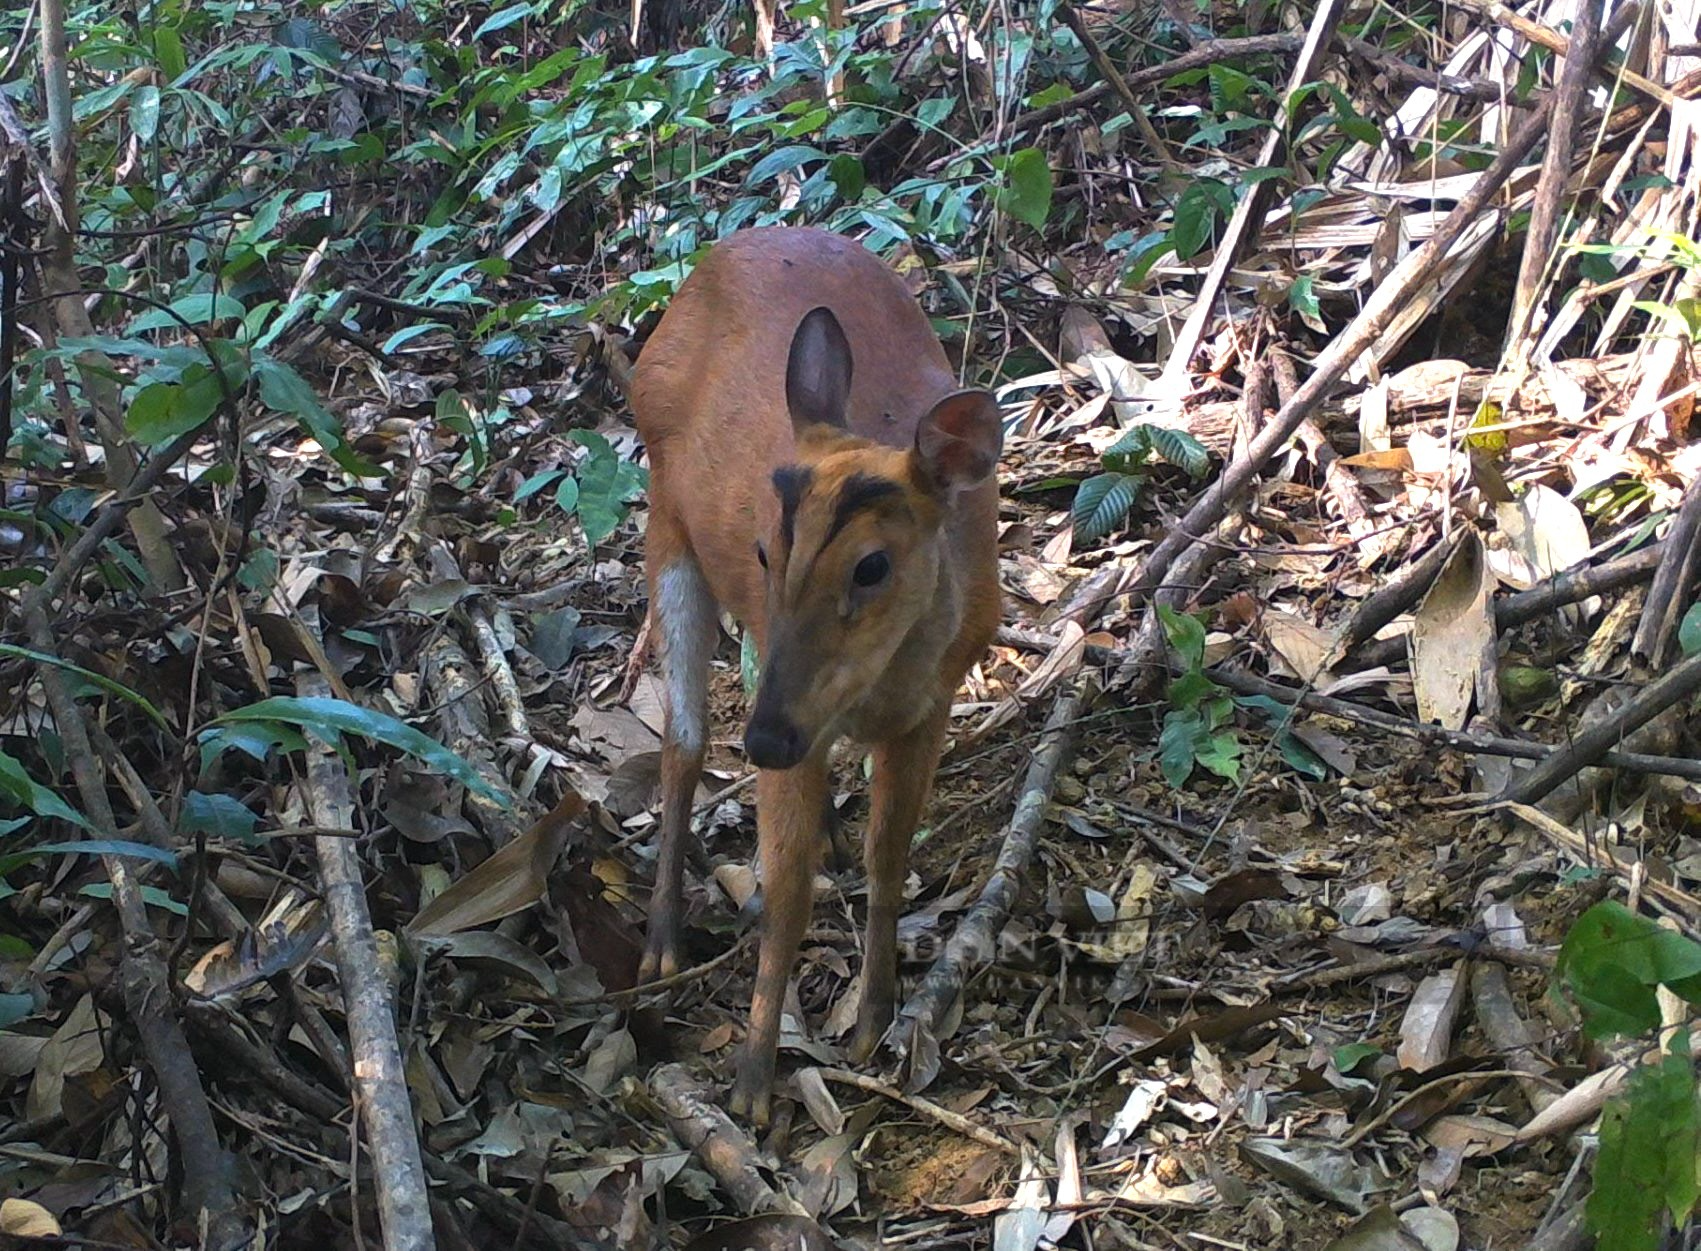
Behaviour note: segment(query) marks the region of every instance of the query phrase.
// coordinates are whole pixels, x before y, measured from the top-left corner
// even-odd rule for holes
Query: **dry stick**
[[[1527,229],[1523,255],[1514,294],[1513,309],[1507,328],[1507,343],[1519,360],[1527,357],[1526,337],[1559,233],[1561,202],[1570,176],[1577,124],[1591,83],[1602,12],[1602,0],[1579,0],[1570,39],[1573,55],[1567,55],[1560,68],[1554,96],[1552,125]]]
[[[1056,778],[1074,740],[1075,726],[1085,703],[1086,679],[1078,675],[1057,697],[1027,771],[996,862],[977,902],[971,907],[916,990],[902,1008],[893,1035],[902,1049],[918,1030],[937,1038],[939,1025],[959,994],[970,970],[989,964],[996,953],[996,938],[1017,899],[1022,874],[1033,853]]]
[[[1124,590],[1135,595],[1149,595],[1163,580],[1176,558],[1217,524],[1267,461],[1286,445],[1304,420],[1361,354],[1371,347],[1412,294],[1433,277],[1449,251],[1546,132],[1547,109],[1537,108],[1425,243],[1408,255],[1372,294],[1357,318],[1317,357],[1312,374],[1250,445],[1247,455],[1235,459],[1181,521],[1115,589],[1104,592],[1104,599]]]
[[[1117,69],[1079,13],[1071,4],[1065,0],[1057,6],[1057,14],[1075,35],[1102,78],[1121,99],[1142,139],[1154,152],[1159,162],[1171,173],[1180,173],[1180,167],[1126,80]]]
[[[1344,464],[1315,420],[1308,418],[1299,426],[1298,434],[1323,474],[1325,490],[1334,501],[1341,519],[1347,523],[1348,533],[1357,540],[1371,527],[1370,509],[1357,478]],[[1272,367],[1279,402],[1285,404],[1300,387],[1294,356],[1285,351],[1273,353]],[[1373,539],[1377,553],[1381,554],[1388,539]]]
[[[1701,653],[1685,659],[1624,704],[1622,708],[1579,734],[1575,740],[1525,773],[1516,776],[1500,794],[1500,801],[1533,804],[1585,767],[1603,760],[1614,744],[1639,729],[1668,708],[1701,692]]]
[[[901,1104],[980,1144],[1013,1156],[1020,1154],[1020,1148],[1012,1141],[987,1129],[966,1117],[921,1096],[908,1094],[877,1078],[848,1070],[824,1067],[817,1070],[824,1080],[881,1096]]]
[[[1562,750],[1543,744],[1497,736],[1450,730],[1413,721],[1347,701],[1256,678],[1248,674],[1213,667],[1206,671],[1209,677],[1240,694],[1264,695],[1288,704],[1296,703],[1310,710],[1469,753],[1542,761],[1550,760]],[[1662,774],[1701,781],[1701,760],[1636,752],[1613,750],[1598,758],[1601,763],[1641,773]]]
[[[1196,586],[1204,579],[1210,566],[1218,562],[1221,551],[1232,545],[1244,523],[1242,515],[1236,511],[1230,513],[1218,526],[1208,541],[1195,546],[1176,561],[1166,582],[1153,596],[1152,608],[1145,615],[1133,645],[1122,653],[1114,675],[1113,686],[1124,691],[1124,699],[1137,699],[1145,694],[1147,679],[1159,673],[1167,673],[1168,638],[1161,615],[1157,610],[1161,606],[1179,610]]]
[[[183,1167],[183,1195],[196,1221],[206,1221],[207,1245],[216,1250],[246,1245],[252,1233],[236,1209],[232,1163],[219,1144],[209,1103],[175,1007],[166,970],[136,877],[124,857],[105,854],[102,858],[125,939],[120,968],[120,988],[160,1094]],[[117,825],[80,709],[70,694],[57,666],[43,665],[40,677],[86,813],[100,837],[115,838]],[[32,592],[25,600],[22,616],[34,647],[47,654],[58,654],[44,596]]]
[[[766,1181],[762,1159],[745,1133],[715,1104],[711,1091],[682,1065],[665,1064],[652,1073],[649,1088],[667,1116],[676,1137],[695,1154],[743,1213],[751,1216],[771,1211],[808,1215],[790,1196],[774,1190]]]
[[[1217,298],[1233,266],[1255,240],[1276,186],[1274,180],[1264,179],[1245,194],[1225,226],[1210,267],[1175,342],[1155,391],[1167,400],[1178,399],[1184,390],[1192,359],[1210,318],[1217,312]],[[1345,9],[1345,0],[1320,0],[1289,78],[1280,106],[1285,114],[1287,102],[1314,77]],[[1274,166],[1284,153],[1288,127],[1278,124],[1270,128],[1255,164],[1262,169]]]
[[[1637,583],[1651,576],[1661,562],[1665,546],[1662,542],[1594,566],[1580,564],[1545,581],[1539,585],[1497,601],[1494,607],[1496,632],[1505,632],[1554,612],[1557,608],[1618,590]],[[1361,669],[1396,663],[1407,655],[1408,643],[1405,637],[1370,642],[1349,657],[1350,667]]]
[[[326,1150],[334,1154],[347,1154],[340,1119],[348,1104],[302,1077],[228,1018],[225,1009],[215,1004],[190,1002],[190,1022],[232,1059],[232,1068],[248,1076],[317,1123],[317,1127],[332,1140]],[[434,1181],[463,1196],[495,1223],[510,1231],[518,1231],[529,1216],[524,1204],[437,1157],[427,1157],[426,1170]],[[580,1246],[592,1251],[606,1251],[605,1245],[550,1217],[531,1212],[528,1244],[556,1251]]]
[[[1657,669],[1664,664],[1694,577],[1698,554],[1701,550],[1701,476],[1689,485],[1664,544],[1662,557],[1654,575],[1631,646],[1631,654]]]
[[[1123,81],[1131,91],[1158,84],[1179,73],[1238,58],[1295,52],[1303,45],[1302,37],[1291,34],[1271,34],[1214,40],[1203,43],[1160,64],[1123,75]],[[1055,103],[1031,110],[1012,119],[1007,133],[1013,137],[1070,116],[1098,102],[1111,93],[1109,82],[1098,84]]]
[[[1562,57],[1570,57],[1571,41],[1565,36],[1514,11],[1498,0],[1459,0],[1460,4],[1521,35],[1531,43],[1544,47]],[[1670,90],[1633,71],[1612,67],[1600,72],[1611,81],[1621,80],[1624,84],[1670,108],[1676,103],[1676,98]],[[1624,6],[1631,11],[1625,17],[1633,21],[1635,6]],[[1622,34],[1626,22],[1615,22],[1618,33]],[[1618,35],[1613,35],[1608,44],[1616,39]]]
[[[357,1105],[366,1128],[385,1251],[435,1251],[424,1170],[397,1039],[391,986],[383,968],[370,915],[355,839],[318,837],[314,841],[326,910],[329,915],[346,1012]],[[309,808],[318,824],[345,827],[354,825],[354,803],[341,757],[328,746],[319,745],[309,757],[307,780]],[[322,698],[330,695],[329,683],[318,672],[305,671],[297,681],[303,697]],[[316,630],[316,611],[309,604],[302,609]]]
[[[1544,760],[1558,749],[1549,745],[1428,725],[1352,702],[1219,667],[1206,669],[1208,677],[1239,694],[1261,695],[1314,712],[1471,754],[1502,756],[1517,759]],[[1602,764],[1642,773],[1668,775],[1701,781],[1701,760],[1614,750],[1601,757]],[[1050,635],[1005,626],[997,634],[995,642],[1036,652],[1046,652],[1057,645]],[[1088,663],[1117,667],[1119,674],[1140,659],[1135,649],[1113,649],[1089,645],[1083,656]],[[1148,667],[1160,665],[1154,655],[1143,662]]]
[[[1428,591],[1467,530],[1459,527],[1452,535],[1439,538],[1421,557],[1404,565],[1375,592],[1362,601],[1349,622],[1340,643],[1341,648],[1349,649],[1371,638],[1381,629],[1415,604]]]

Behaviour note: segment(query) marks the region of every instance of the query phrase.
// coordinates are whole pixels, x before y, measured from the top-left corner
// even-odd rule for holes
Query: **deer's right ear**
[[[812,423],[845,428],[852,369],[850,345],[838,320],[828,307],[817,307],[804,317],[795,333],[789,353],[786,377],[786,399],[792,421],[798,432]]]

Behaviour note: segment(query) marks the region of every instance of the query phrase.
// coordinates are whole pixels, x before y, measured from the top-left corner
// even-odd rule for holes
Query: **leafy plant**
[[[500,792],[489,785],[463,757],[391,715],[332,698],[273,697],[227,712],[199,735],[203,767],[224,750],[234,748],[262,761],[274,745],[293,751],[306,745],[297,728],[309,730],[324,741],[340,746],[343,733],[355,734],[405,752],[492,802],[505,806],[507,802]]]
[[[1602,1251],[1655,1251],[1666,1228],[1681,1228],[1695,1208],[1701,1171],[1701,1106],[1687,1032],[1678,1031],[1668,1040],[1663,1056],[1635,1068],[1624,1092],[1603,1110],[1593,1188],[1585,1215]],[[1585,1032],[1596,1039],[1649,1036],[1663,1023],[1656,991],[1662,986],[1693,1004],[1701,1002],[1701,945],[1611,900],[1594,905],[1573,924],[1563,944],[1554,977],[1580,1007]]]
[[[592,431],[574,430],[568,436],[587,449],[574,471],[559,468],[543,471],[526,480],[516,492],[515,501],[520,502],[555,484],[554,502],[564,514],[578,517],[588,545],[593,547],[613,535],[629,514],[631,506],[648,486],[648,472],[634,462],[624,460],[605,436]]]
[[[1180,655],[1186,670],[1168,684],[1168,695],[1172,708],[1166,713],[1159,741],[1159,764],[1169,785],[1179,789],[1199,766],[1233,783],[1238,781],[1242,747],[1237,734],[1228,724],[1236,707],[1230,693],[1204,673],[1205,628],[1199,619],[1160,604],[1158,610],[1167,638]]]
[[[1138,497],[1151,456],[1155,454],[1196,478],[1203,476],[1209,466],[1209,454],[1200,442],[1184,431],[1144,424],[1130,428],[1118,441],[1103,453],[1100,460],[1105,472],[1081,482],[1071,512],[1076,538],[1084,542],[1099,539],[1110,533],[1127,517]]]

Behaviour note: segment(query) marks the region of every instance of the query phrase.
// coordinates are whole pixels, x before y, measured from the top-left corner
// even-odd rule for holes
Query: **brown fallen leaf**
[[[547,888],[549,876],[571,828],[590,808],[578,793],[569,791],[549,814],[453,884],[420,910],[406,928],[413,935],[447,935],[499,920],[536,904]]]

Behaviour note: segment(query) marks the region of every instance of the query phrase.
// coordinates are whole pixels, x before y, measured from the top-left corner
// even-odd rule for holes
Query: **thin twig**
[[[892,1034],[902,1048],[921,1033],[936,1038],[942,1021],[971,970],[991,962],[996,953],[996,937],[1014,906],[1023,873],[1032,856],[1058,774],[1074,743],[1075,727],[1086,701],[1086,680],[1079,676],[1059,692],[1028,770],[996,861],[976,903],[967,912],[939,956],[899,1014]]]
[[[966,1117],[919,1095],[908,1094],[880,1079],[849,1070],[823,1067],[817,1070],[823,1079],[887,1098],[935,1121],[941,1125],[978,1143],[1014,1156],[1020,1154],[1020,1149],[1014,1142],[983,1127]]]

